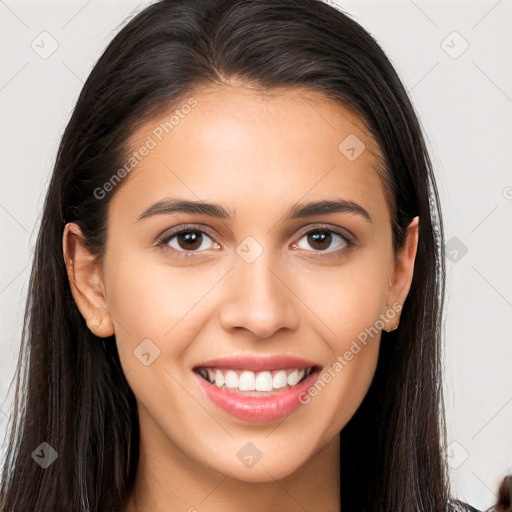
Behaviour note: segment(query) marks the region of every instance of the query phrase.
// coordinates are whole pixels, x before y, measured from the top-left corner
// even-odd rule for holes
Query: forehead
[[[210,86],[192,92],[171,108],[141,126],[129,140],[129,153],[146,149],[128,174],[123,185],[113,198],[113,203],[144,205],[170,195],[186,196],[192,199],[210,199],[224,203],[234,217],[240,208],[249,209],[255,214],[268,203],[293,204],[302,198],[313,199],[317,196],[336,195],[366,204],[370,210],[385,207],[384,190],[379,176],[381,159],[379,149],[360,118],[346,107],[318,93],[299,88],[286,88],[264,91],[244,86]]]

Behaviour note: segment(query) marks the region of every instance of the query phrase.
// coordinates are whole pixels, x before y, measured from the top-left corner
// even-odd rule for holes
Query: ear
[[[393,273],[389,280],[388,286],[387,307],[390,308],[394,305],[399,304],[401,310],[409,292],[413,277],[415,259],[417,251],[419,218],[417,215],[407,227],[404,244],[396,256]],[[390,331],[394,330],[398,327],[399,321],[399,313],[398,320],[394,319],[395,314],[391,319],[385,321],[385,330]],[[392,308],[396,310],[396,306]]]
[[[97,255],[93,255],[86,246],[84,238],[80,228],[76,223],[67,223],[64,229],[62,241],[62,249],[71,290],[76,303],[90,330],[98,337],[108,337],[114,335],[114,325],[111,317],[108,312],[105,299],[105,293],[101,268],[101,258]]]

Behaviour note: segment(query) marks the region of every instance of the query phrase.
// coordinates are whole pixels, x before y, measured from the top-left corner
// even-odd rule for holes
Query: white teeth
[[[224,385],[225,381],[224,374],[218,369],[216,369],[215,374],[215,385],[219,387],[221,387]]]
[[[255,377],[254,372],[250,371],[243,371],[239,377],[239,381],[238,386],[241,391],[253,391],[256,389],[255,384]]]
[[[271,391],[273,388],[273,381],[271,373],[268,371],[264,371],[259,373],[256,377],[255,386],[256,391]]]
[[[232,389],[237,388],[238,388],[238,373],[232,370],[228,370],[225,375],[225,383],[227,387]]]
[[[204,376],[208,375],[208,380],[220,388],[225,388],[242,391],[259,391],[266,392],[297,385],[305,376],[310,374],[312,370],[304,368],[298,369],[265,371],[255,372],[247,370],[222,370],[218,368],[203,368],[202,371],[205,375]]]
[[[293,370],[291,374],[289,375],[287,380],[288,384],[292,386],[297,384],[299,380],[299,371],[297,370]]]
[[[276,389],[284,387],[288,384],[287,380],[286,371],[284,370],[280,370],[274,375],[273,380],[273,388],[277,388]]]

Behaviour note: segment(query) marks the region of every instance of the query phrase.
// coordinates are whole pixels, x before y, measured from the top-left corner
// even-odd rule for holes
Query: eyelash
[[[201,227],[190,225],[175,231],[161,236],[155,241],[155,246],[165,249],[167,247],[177,254],[178,257],[190,257],[195,254],[201,254],[201,251],[195,251],[177,250],[168,246],[169,241],[181,234],[192,232],[202,234],[206,234],[214,243],[218,243],[213,234]],[[354,240],[345,233],[326,226],[319,225],[301,232],[298,240],[300,240],[307,235],[318,232],[338,235],[347,244],[345,248],[334,250],[327,250],[323,251],[319,250],[312,250],[315,254],[320,254],[324,253],[329,254],[349,249],[356,246]]]

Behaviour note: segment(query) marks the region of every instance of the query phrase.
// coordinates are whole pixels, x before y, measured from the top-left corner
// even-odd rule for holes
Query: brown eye
[[[186,231],[188,232],[183,232],[177,235],[176,236],[178,244],[182,249],[187,250],[194,250],[198,249],[201,245],[202,241],[202,233],[195,231]]]
[[[342,249],[353,246],[355,244],[347,236],[329,229],[320,229],[318,228],[302,234],[301,238],[297,244],[294,244],[294,248],[303,249],[316,252],[334,252],[335,250]]]
[[[198,253],[211,248],[218,248],[219,246],[210,235],[203,231],[198,229],[183,229],[180,231],[175,232],[163,237],[157,244],[172,249],[181,255],[185,255],[188,253]]]
[[[308,242],[313,249],[318,250],[323,250],[328,249],[332,241],[332,237],[330,233],[325,231],[317,231],[307,235],[308,239]]]

